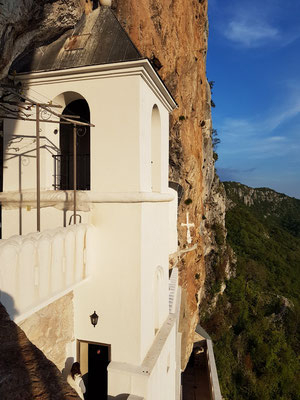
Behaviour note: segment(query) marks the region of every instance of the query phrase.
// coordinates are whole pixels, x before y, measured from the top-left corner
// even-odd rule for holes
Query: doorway
[[[77,340],[77,350],[78,360],[80,363],[82,375],[86,388],[85,400],[107,400],[107,391],[108,387],[107,382],[107,367],[110,361],[111,353],[111,346],[106,344],[85,341]]]

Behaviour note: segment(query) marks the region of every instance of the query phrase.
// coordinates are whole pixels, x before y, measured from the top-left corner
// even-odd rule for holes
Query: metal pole
[[[76,224],[76,199],[77,179],[77,151],[76,144],[77,128],[76,124],[74,124],[73,129],[73,175],[74,187],[73,191],[74,203],[74,215],[73,213],[74,219],[74,224]]]
[[[54,163],[54,190],[57,190],[58,187],[57,182],[57,170],[56,168],[57,160],[55,156],[56,155],[51,156],[53,157]]]
[[[19,235],[22,235],[22,164],[21,160],[22,156],[19,155],[19,190],[20,196],[19,213]]]
[[[40,108],[39,104],[36,104],[36,180],[37,200],[37,231],[40,231],[40,127],[39,120]]]

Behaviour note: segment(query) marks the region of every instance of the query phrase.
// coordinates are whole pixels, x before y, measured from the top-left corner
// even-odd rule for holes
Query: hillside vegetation
[[[226,282],[226,288],[222,296],[219,296],[216,306],[203,317],[203,324],[214,340],[214,347],[222,394],[227,400],[295,400],[300,398],[299,369],[300,339],[299,332],[299,317],[300,303],[299,299],[300,265],[300,200],[294,199],[266,188],[255,189],[233,182],[225,182],[227,198],[226,226],[228,233],[227,240],[237,256],[236,275]]]

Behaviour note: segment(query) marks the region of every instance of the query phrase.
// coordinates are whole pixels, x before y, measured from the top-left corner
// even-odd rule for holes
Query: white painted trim
[[[139,366],[127,363],[121,362],[111,361],[108,366],[107,368],[108,370],[117,371],[118,373],[122,373],[126,375],[129,373],[133,375],[139,375],[148,376],[150,375],[149,371],[142,367],[144,366]]]
[[[114,193],[86,191],[77,191],[78,203],[124,203],[165,202],[169,202],[173,201],[175,197],[173,193],[143,192],[118,192]],[[36,191],[25,191],[21,193],[17,192],[11,192],[7,191],[7,192],[0,193],[0,203],[9,207],[17,206],[21,203],[26,203],[27,206],[31,202],[33,209],[36,205]],[[51,203],[48,205],[59,204],[73,204],[73,191],[60,191],[46,190],[41,192],[40,196],[42,203]]]
[[[174,195],[171,193],[166,193],[144,192],[138,192],[116,193],[105,193],[89,192],[89,196],[91,200],[91,202],[96,203],[132,203],[155,202],[170,202],[174,199]]]
[[[176,316],[173,314],[169,314],[166,320],[160,329],[156,336],[152,345],[144,359],[141,365],[142,366],[138,366],[126,363],[118,362],[111,362],[108,366],[108,370],[112,370],[125,373],[138,374],[148,376],[150,376],[156,364],[161,351],[165,344],[176,322]]]
[[[170,112],[177,108],[177,104],[163,82],[150,63],[148,59],[141,59],[132,61],[77,67],[59,70],[45,71],[26,73],[19,73],[16,78],[24,83],[28,82],[30,86],[55,83],[56,84],[60,82],[70,82],[75,80],[96,79],[114,77],[139,76],[143,79],[168,110]]]

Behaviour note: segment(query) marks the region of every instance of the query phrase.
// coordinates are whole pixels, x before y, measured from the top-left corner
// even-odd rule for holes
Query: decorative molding
[[[44,71],[29,73],[19,73],[16,78],[24,83],[27,81],[29,86],[35,86],[45,84],[71,82],[75,80],[84,80],[99,79],[115,77],[139,76],[145,81],[148,86],[160,100],[168,110],[170,112],[176,108],[177,108],[177,104],[167,88],[159,76],[150,64],[149,60],[145,58],[140,60],[121,62],[106,64],[77,67],[59,70],[49,71]]]
[[[77,194],[78,206],[78,210],[85,211],[89,211],[88,203],[144,203],[169,202],[173,201],[175,197],[173,193],[143,192],[116,192],[116,193],[85,191],[78,191]],[[36,206],[36,191],[25,191],[21,193],[14,191],[0,193],[0,202],[4,208],[9,209],[28,206],[35,208]],[[47,190],[41,192],[40,197],[41,203],[41,207],[56,207],[59,205],[64,209],[73,209],[73,191]]]

